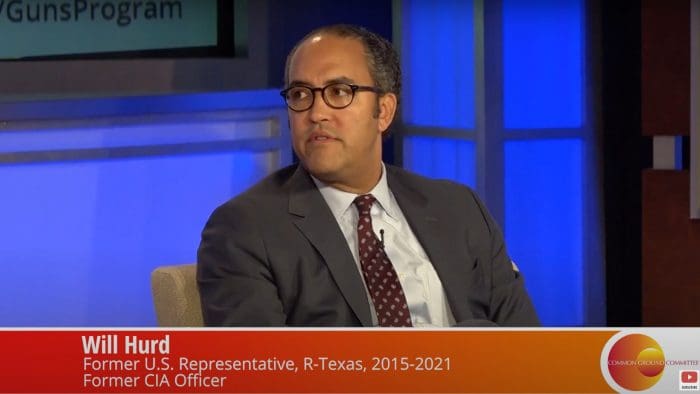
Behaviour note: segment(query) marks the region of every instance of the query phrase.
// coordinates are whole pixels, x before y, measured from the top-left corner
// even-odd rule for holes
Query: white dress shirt
[[[377,201],[373,205],[370,212],[374,231],[378,238],[382,239],[380,230],[382,230],[385,250],[396,271],[405,294],[414,327],[447,327],[455,324],[440,280],[430,260],[410,227],[393,194],[389,189],[384,165],[382,162],[382,175],[378,183],[369,193],[373,195]],[[325,184],[312,176],[313,180],[330,208],[344,235],[358,268],[361,274],[357,236],[358,213],[352,201],[359,195],[339,190]],[[365,285],[372,315],[373,325],[378,325],[377,317],[368,291]]]

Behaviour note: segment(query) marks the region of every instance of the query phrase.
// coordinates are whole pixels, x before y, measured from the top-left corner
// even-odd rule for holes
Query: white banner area
[[[601,371],[606,381],[616,392],[658,392],[667,393],[687,391],[694,392],[700,391],[700,345],[698,328],[624,328],[612,337],[603,348],[600,361]]]

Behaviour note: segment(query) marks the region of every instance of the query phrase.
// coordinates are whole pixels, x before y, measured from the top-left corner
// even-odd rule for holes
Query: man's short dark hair
[[[357,39],[363,44],[370,74],[376,87],[380,88],[383,93],[394,93],[399,101],[401,90],[401,72],[399,58],[397,53],[390,42],[384,38],[360,26],[345,24],[336,24],[315,29],[299,41],[290,52],[286,60],[284,80],[286,87],[289,83],[289,72],[291,60],[300,45],[308,39],[321,33],[331,34],[343,38]]]

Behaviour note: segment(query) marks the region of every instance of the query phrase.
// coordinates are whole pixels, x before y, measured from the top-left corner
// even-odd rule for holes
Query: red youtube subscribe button
[[[680,376],[681,374],[681,382],[684,383],[699,383],[699,374],[697,370],[687,371],[681,371]]]

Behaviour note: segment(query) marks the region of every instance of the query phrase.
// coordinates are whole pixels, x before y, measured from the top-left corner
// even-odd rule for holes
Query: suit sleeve
[[[212,214],[203,231],[197,259],[197,277],[205,325],[210,326],[283,326],[287,321],[267,255],[259,224],[252,214],[255,210],[251,202],[238,200],[235,204],[230,202],[218,208]]]
[[[516,270],[511,259],[507,253],[502,233],[500,229],[483,204],[474,193],[470,191],[472,197],[480,209],[489,232],[489,243],[488,247],[491,283],[491,293],[489,305],[489,319],[501,326],[540,326],[540,322],[530,298],[525,288],[522,274]]]

